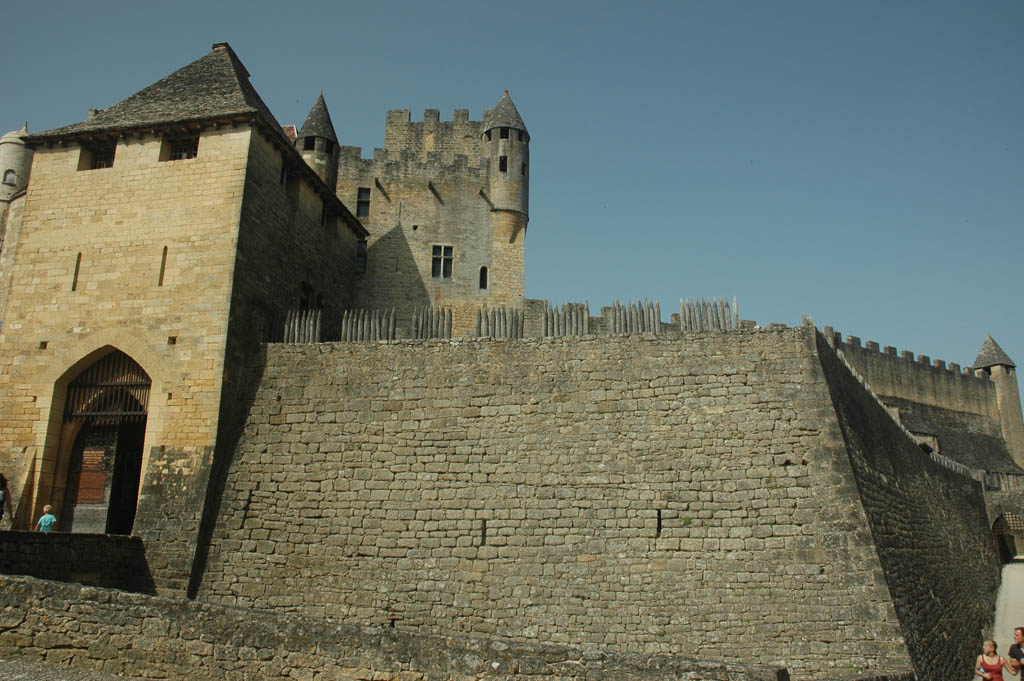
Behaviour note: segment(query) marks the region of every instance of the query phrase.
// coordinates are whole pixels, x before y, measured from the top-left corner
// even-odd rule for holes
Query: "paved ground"
[[[108,674],[88,670],[35,662],[22,658],[0,659],[0,678],[4,681],[127,681],[130,677],[115,676]]]

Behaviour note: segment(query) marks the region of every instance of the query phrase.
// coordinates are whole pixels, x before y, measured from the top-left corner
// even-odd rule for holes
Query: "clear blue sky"
[[[683,297],[737,296],[745,319],[798,324],[803,313],[846,333],[969,366],[988,332],[1024,366],[1024,320],[1021,315],[1024,197],[1024,2],[869,1],[539,2],[189,2],[48,2],[5,11],[5,38],[0,45],[5,80],[0,131],[18,128],[26,119],[34,132],[83,120],[89,107],[107,107],[206,53],[214,42],[228,41],[252,73],[252,82],[281,122],[300,124],[322,88],[343,145],[383,146],[385,110],[438,108],[450,120],[452,108],[468,108],[474,120],[508,88],[531,133],[531,216],[527,239],[527,295],[557,301],[590,301],[592,311],[614,300],[659,299],[665,319]]]

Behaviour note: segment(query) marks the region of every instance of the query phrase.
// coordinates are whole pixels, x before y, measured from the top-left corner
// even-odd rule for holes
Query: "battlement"
[[[469,109],[458,108],[453,110],[451,121],[440,121],[440,111],[437,109],[425,109],[424,111],[422,123],[437,123],[441,122],[462,123],[471,123],[482,124],[483,120],[477,121],[471,121],[469,118]],[[416,124],[411,119],[411,113],[409,109],[391,109],[386,112],[386,125],[389,127],[393,125]]]
[[[850,363],[880,397],[900,399],[940,408],[981,415],[999,421],[999,414],[994,383],[987,373],[957,364],[907,350],[899,351],[893,346],[881,346],[875,341],[862,342],[860,337],[850,335],[843,339],[840,333],[827,326],[821,331],[827,342],[841,351]]]
[[[971,367],[952,362],[947,363],[944,359],[933,359],[928,355],[915,353],[905,349],[899,352],[896,347],[887,345],[883,346],[872,340],[865,341],[863,345],[860,337],[849,335],[844,341],[840,332],[834,330],[829,326],[825,326],[822,333],[831,344],[845,351],[858,349],[866,353],[873,353],[899,359],[904,362],[922,367],[928,367],[960,376],[971,378],[985,378],[985,373],[979,374]]]

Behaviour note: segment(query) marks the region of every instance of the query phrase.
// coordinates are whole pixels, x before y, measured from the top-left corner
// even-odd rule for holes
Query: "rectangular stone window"
[[[315,150],[315,137],[310,136],[303,139],[303,150],[308,151]]]
[[[509,137],[509,128],[507,127],[501,127],[500,130],[500,139],[508,139]]]
[[[517,130],[517,137],[518,141],[522,142],[524,139],[524,134],[522,130]]]
[[[365,273],[367,261],[367,243],[365,239],[361,239],[357,244],[356,261],[356,273]]]
[[[431,275],[435,278],[451,278],[453,269],[453,247],[445,245],[433,245],[432,250],[432,270]]]
[[[82,143],[81,148],[78,170],[90,170],[113,167],[116,148],[116,140],[101,139]]]
[[[357,202],[357,217],[368,217],[370,213],[370,208],[371,190],[368,188],[358,187]]]
[[[164,137],[161,149],[160,161],[173,161],[191,159],[198,157],[199,136],[186,136]]]
[[[508,166],[508,161],[507,156],[499,156],[499,170],[502,172],[507,172]]]

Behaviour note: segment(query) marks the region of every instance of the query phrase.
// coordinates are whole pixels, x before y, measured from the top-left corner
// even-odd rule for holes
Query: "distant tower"
[[[488,196],[492,209],[493,241],[493,270],[490,274],[493,290],[492,300],[512,302],[524,295],[524,249],[525,233],[529,218],[529,134],[519,113],[506,90],[495,108],[484,112],[482,140],[484,156],[489,164],[489,177]]]
[[[333,191],[336,187],[338,164],[338,141],[322,91],[300,129],[295,143],[297,148],[307,163]]]
[[[1022,412],[1018,384],[1015,372],[1015,364],[998,345],[990,335],[988,335],[973,365],[975,372],[983,371],[990,375],[995,385],[1003,438],[1015,461],[1024,468],[1024,420]]]
[[[0,137],[0,201],[9,201],[13,195],[27,187],[33,154],[32,150],[25,146],[22,137],[29,134],[27,124],[21,130],[9,132]]]

